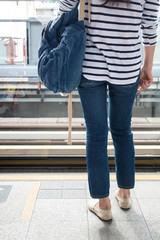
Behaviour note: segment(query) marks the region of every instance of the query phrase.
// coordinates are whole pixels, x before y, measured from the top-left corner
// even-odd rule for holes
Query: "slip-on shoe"
[[[120,208],[127,209],[131,208],[132,202],[131,197],[125,198],[121,198],[123,197],[118,196],[118,188],[115,193],[115,196],[117,200],[120,207]]]
[[[96,201],[93,199],[91,199],[88,204],[88,206],[89,210],[96,214],[100,219],[105,220],[105,221],[110,220],[112,219],[112,215],[111,210],[104,210],[99,207],[98,202],[100,201],[96,200]]]

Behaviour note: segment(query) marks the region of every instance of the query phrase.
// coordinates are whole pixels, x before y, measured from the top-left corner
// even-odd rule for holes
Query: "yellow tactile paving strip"
[[[88,176],[87,173],[77,174],[72,174],[54,173],[50,174],[50,173],[48,174],[4,174],[0,175],[0,181],[24,181],[29,180],[33,181],[53,180],[88,180]],[[138,180],[151,180],[149,181],[156,180],[160,180],[160,174],[135,174],[135,179]],[[110,180],[116,180],[116,174],[110,174]]]
[[[32,216],[33,211],[37,196],[39,190],[40,184],[39,182],[35,182],[37,183],[32,183],[29,194],[28,193],[28,197],[25,204],[21,217],[21,219],[30,219]]]

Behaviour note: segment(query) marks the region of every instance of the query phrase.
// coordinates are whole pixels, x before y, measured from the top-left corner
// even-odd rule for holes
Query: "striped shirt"
[[[158,16],[159,8],[159,0],[131,0],[129,4],[120,2],[118,5],[112,5],[108,3],[102,6],[105,0],[91,0],[91,23],[88,22],[88,0],[85,0],[85,9],[84,20],[87,39],[82,71],[83,76],[89,80],[106,81],[113,84],[122,85],[130,84],[136,82],[138,76],[140,71],[142,59],[141,58],[141,44],[148,46],[156,45],[157,41]],[[75,7],[79,0],[60,0],[59,7],[58,16],[64,12],[69,11]],[[142,34],[142,41],[140,37],[140,29]]]

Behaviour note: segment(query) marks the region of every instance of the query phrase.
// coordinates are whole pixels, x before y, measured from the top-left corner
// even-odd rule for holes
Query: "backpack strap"
[[[80,0],[79,14],[79,21],[82,20],[84,20],[84,16],[85,4],[85,0]]]
[[[68,131],[68,140],[67,144],[72,144],[71,134],[72,126],[72,93],[73,92],[69,93],[68,104],[68,118],[69,122]]]
[[[79,20],[84,20],[84,16],[85,4],[85,0],[80,0],[79,16]],[[88,0],[88,22],[91,23],[91,0]]]
[[[88,0],[88,22],[91,23],[91,0]]]
[[[68,140],[67,144],[72,144],[71,134],[72,126],[72,93],[73,92],[69,93],[68,106],[68,116],[69,120],[68,133]],[[84,20],[84,16],[85,4],[85,0],[80,0],[79,15],[79,21],[82,20]],[[90,0],[88,0],[88,4],[89,16],[89,23],[90,21]]]

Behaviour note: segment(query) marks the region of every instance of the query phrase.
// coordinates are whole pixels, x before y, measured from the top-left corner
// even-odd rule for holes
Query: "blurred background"
[[[72,92],[72,144],[74,148],[67,146],[68,130],[68,96],[63,97],[59,94],[55,94],[51,91],[47,90],[43,84],[40,92],[38,89],[38,77],[37,73],[38,51],[40,36],[43,27],[50,19],[54,20],[57,16],[59,1],[53,0],[6,0],[0,2],[0,166],[7,164],[17,166],[20,164],[41,164],[43,165],[48,164],[63,165],[67,163],[71,165],[86,164],[85,159],[86,131],[80,100],[77,89]],[[160,164],[160,64],[160,25],[159,23],[158,34],[158,41],[154,58],[153,74],[154,78],[153,84],[147,89],[137,94],[135,101],[133,112],[132,131],[134,132],[134,136],[136,155],[136,164]],[[110,132],[109,134],[108,151],[110,163],[114,163],[114,149]]]
[[[13,1],[0,1],[0,81],[0,117],[30,117],[66,117],[68,116],[66,105],[69,98],[60,96],[49,91],[43,86],[41,91],[38,91],[37,86],[38,77],[37,74],[37,66],[38,58],[37,54],[42,27],[51,19],[55,19],[57,15],[59,1],[53,0],[34,0],[27,1],[21,0],[17,1],[11,0]],[[154,60],[153,74],[154,76],[154,82],[150,88],[138,94],[136,100],[133,113],[135,117],[160,117],[160,82],[160,26],[157,34],[159,35]],[[76,90],[73,93],[73,117],[82,117],[82,109],[81,109],[79,97]]]

